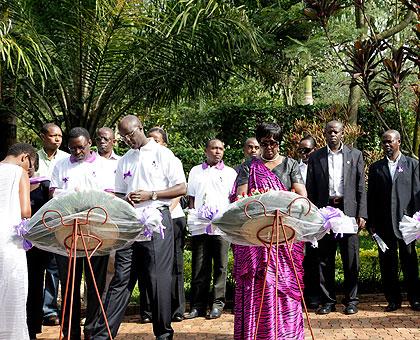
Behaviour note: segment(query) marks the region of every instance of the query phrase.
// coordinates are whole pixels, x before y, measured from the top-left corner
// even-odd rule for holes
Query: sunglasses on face
[[[302,154],[306,154],[311,152],[313,149],[311,148],[307,148],[303,147],[305,148],[298,148],[298,152]]]
[[[260,142],[260,147],[261,147],[265,148],[271,146],[269,147],[274,147],[279,145],[279,142],[277,141],[273,141],[273,140],[271,141],[266,141]]]

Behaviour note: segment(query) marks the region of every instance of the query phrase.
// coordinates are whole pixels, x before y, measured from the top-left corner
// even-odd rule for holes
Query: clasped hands
[[[133,192],[128,193],[126,197],[126,200],[132,205],[140,203],[146,201],[150,200],[152,197],[152,192],[140,189]]]

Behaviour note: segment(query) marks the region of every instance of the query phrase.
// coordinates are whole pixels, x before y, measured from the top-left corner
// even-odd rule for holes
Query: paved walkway
[[[374,340],[385,339],[407,340],[420,339],[420,312],[414,312],[405,304],[400,310],[387,314],[383,310],[386,305],[383,301],[379,302],[373,297],[363,296],[359,305],[359,313],[352,316],[344,315],[341,311],[341,306],[337,305],[337,311],[326,316],[321,316],[311,312],[310,317],[315,339],[370,339]],[[194,319],[172,324],[175,331],[175,340],[233,340],[233,315],[225,312],[219,320],[208,320],[201,318]],[[126,316],[116,340],[153,340],[152,329],[150,324],[143,325],[138,323],[138,316]],[[58,327],[44,327],[44,333],[38,335],[38,339],[57,339]],[[305,340],[311,340],[310,332],[306,326],[305,335]]]

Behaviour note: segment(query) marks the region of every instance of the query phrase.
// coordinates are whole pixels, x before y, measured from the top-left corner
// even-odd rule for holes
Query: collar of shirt
[[[217,163],[214,167],[218,170],[223,170],[224,168],[224,163],[222,159],[221,161]],[[202,169],[204,170],[210,167],[210,166],[207,162],[203,162],[202,165]]]
[[[389,165],[394,165],[398,164],[399,161],[401,157],[401,152],[399,152],[399,154],[395,161],[390,160],[387,155],[386,158],[388,162]]]
[[[117,160],[121,157],[119,156],[118,156],[113,150],[109,159],[113,160]]]
[[[40,152],[40,156],[44,159],[46,160],[50,160],[55,158],[58,152],[58,148],[51,156],[51,157],[50,159],[48,155],[45,151],[44,148],[42,148],[38,151]]]
[[[96,153],[92,151],[91,150],[91,154],[85,159],[81,161],[80,161],[75,157],[72,154],[70,157],[70,161],[71,163],[84,162],[93,163],[95,161],[96,157]]]
[[[335,154],[342,153],[343,151],[344,144],[341,141],[340,146],[340,147],[337,152],[334,152],[330,149],[328,145],[326,145],[327,149],[327,153],[330,154]]]

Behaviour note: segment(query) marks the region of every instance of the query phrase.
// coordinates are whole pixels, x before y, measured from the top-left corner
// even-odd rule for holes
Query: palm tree
[[[130,1],[116,0],[76,1],[72,0],[52,1],[21,1],[26,3],[26,9],[29,17],[37,18],[36,27],[38,34],[49,38],[43,43],[43,51],[49,58],[48,77],[45,84],[24,79],[20,84],[17,110],[23,122],[36,131],[45,121],[55,121],[67,130],[75,126],[83,126],[93,133],[98,126],[114,124],[123,114],[141,112],[154,105],[164,105],[188,97],[193,97],[216,88],[233,72],[234,67],[241,65],[243,55],[257,52],[257,34],[247,17],[244,8],[231,5],[231,1],[169,0]]]

